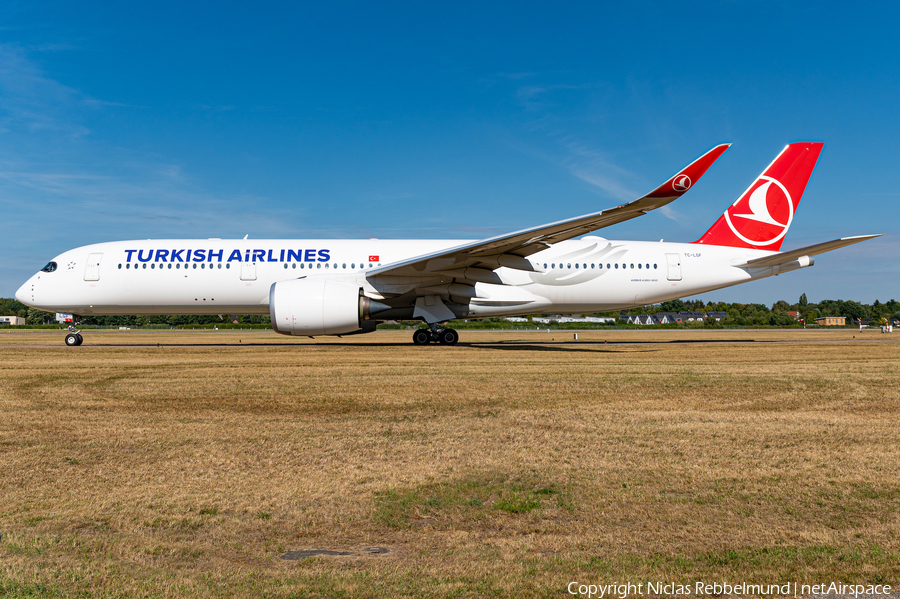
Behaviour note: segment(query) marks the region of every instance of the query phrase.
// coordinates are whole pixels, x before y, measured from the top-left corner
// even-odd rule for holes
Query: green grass
[[[491,512],[501,512],[514,515],[543,510],[572,509],[566,494],[561,491],[559,485],[534,478],[495,473],[491,474],[474,475],[442,482],[431,482],[407,488],[391,488],[376,492],[374,496],[373,522],[397,529],[409,528],[418,521],[426,520],[432,526],[465,525],[464,522],[475,523],[497,515]]]

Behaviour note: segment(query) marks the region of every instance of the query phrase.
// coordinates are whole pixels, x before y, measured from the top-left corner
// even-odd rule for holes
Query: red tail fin
[[[824,143],[803,142],[788,145],[769,166],[739,198],[726,211],[701,238],[693,243],[771,250],[778,251],[788,230]]]

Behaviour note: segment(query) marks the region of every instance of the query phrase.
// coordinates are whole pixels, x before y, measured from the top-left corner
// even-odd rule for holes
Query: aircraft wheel
[[[447,328],[442,331],[439,336],[439,340],[441,344],[446,345],[454,345],[459,341],[459,336],[457,332],[453,329]]]
[[[414,344],[419,345],[426,345],[432,341],[432,337],[430,332],[425,329],[419,329],[414,332],[413,336],[413,340]]]
[[[71,347],[79,345],[79,336],[75,334],[69,333],[71,334],[66,335],[65,340],[66,345]]]
[[[81,346],[83,342],[83,338],[81,334],[80,333],[76,333],[77,340],[77,344],[75,345]]]

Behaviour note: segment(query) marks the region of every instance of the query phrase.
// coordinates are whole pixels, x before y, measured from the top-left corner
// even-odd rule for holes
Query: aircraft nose
[[[27,283],[21,286],[15,293],[15,299],[21,303],[25,303],[26,295],[26,286],[29,284]]]

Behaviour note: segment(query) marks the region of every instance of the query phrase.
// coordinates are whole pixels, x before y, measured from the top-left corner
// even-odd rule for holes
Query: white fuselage
[[[275,282],[304,277],[320,277],[358,283],[366,294],[376,299],[395,297],[423,284],[452,285],[454,278],[425,272],[420,280],[367,273],[383,265],[462,245],[467,240],[209,240],[153,240],[110,242],[74,248],[55,257],[56,271],[35,273],[16,293],[17,300],[41,310],[89,315],[148,314],[268,314],[269,290]],[[609,240],[592,236],[560,242],[527,258],[538,272],[501,267],[495,270],[503,284],[475,283],[476,296],[468,300],[468,312],[461,316],[473,318],[546,312],[599,312],[661,302],[777,274],[778,268],[752,268],[732,266],[775,252],[695,244]]]

